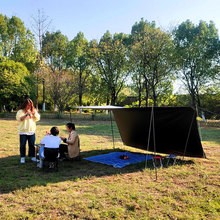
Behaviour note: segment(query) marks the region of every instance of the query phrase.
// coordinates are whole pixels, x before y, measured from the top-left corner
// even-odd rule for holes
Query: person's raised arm
[[[23,115],[25,116],[21,116],[20,119],[22,121],[26,119],[27,117],[27,115]]]
[[[67,144],[73,144],[76,140],[77,134],[78,133],[75,132],[71,133],[69,139],[67,140],[66,141]]]
[[[36,109],[35,108],[34,114],[33,112],[32,116],[35,122],[40,120],[40,116]]]
[[[29,115],[28,113],[24,114],[24,112],[20,110],[17,112],[16,118],[18,121],[22,121],[26,119]]]

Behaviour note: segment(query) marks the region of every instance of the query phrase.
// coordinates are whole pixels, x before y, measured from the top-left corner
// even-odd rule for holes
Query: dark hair
[[[26,98],[28,99],[25,99],[23,103],[20,108],[20,109],[25,110],[26,110],[27,105],[30,104],[31,104],[31,111],[32,113],[35,109],[33,103],[33,102],[30,98]]]
[[[57,127],[52,127],[50,131],[53,136],[57,136],[59,133],[59,131]]]
[[[70,129],[75,130],[75,124],[73,123],[67,123],[66,126]]]

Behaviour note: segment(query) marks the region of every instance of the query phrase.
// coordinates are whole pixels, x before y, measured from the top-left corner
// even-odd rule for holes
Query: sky
[[[108,29],[112,34],[122,32],[128,34],[131,32],[132,26],[142,18],[149,21],[155,21],[157,26],[162,28],[164,30],[169,30],[186,20],[189,19],[196,25],[201,20],[208,21],[213,20],[218,30],[220,30],[220,0],[0,0],[0,13],[9,17],[13,16],[17,16],[24,22],[25,26],[31,28],[32,16],[36,17],[38,10],[44,11],[42,12],[52,20],[49,31],[55,31],[60,30],[62,34],[66,35],[70,41],[73,39],[79,31],[83,32],[85,36],[88,40],[96,39],[98,40]]]

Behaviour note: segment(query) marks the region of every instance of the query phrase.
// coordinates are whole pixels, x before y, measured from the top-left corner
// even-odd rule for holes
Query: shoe
[[[54,162],[50,162],[49,165],[49,169],[53,169],[55,167],[55,163]]]
[[[38,168],[42,168],[42,163],[38,163],[37,166]]]
[[[20,163],[24,164],[25,162],[25,157],[21,157],[20,162]]]
[[[63,161],[65,160],[65,157],[60,158],[58,160],[62,162]]]
[[[30,159],[34,162],[39,162],[38,158],[37,160],[36,157],[33,157]]]

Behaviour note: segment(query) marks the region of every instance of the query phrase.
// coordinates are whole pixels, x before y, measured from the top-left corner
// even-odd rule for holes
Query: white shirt
[[[25,133],[23,132],[19,132],[19,135],[34,135],[36,133],[34,132],[29,132]]]
[[[45,145],[46,148],[59,148],[59,146],[61,143],[61,138],[57,136],[50,135],[46,135],[40,142],[40,143]]]

